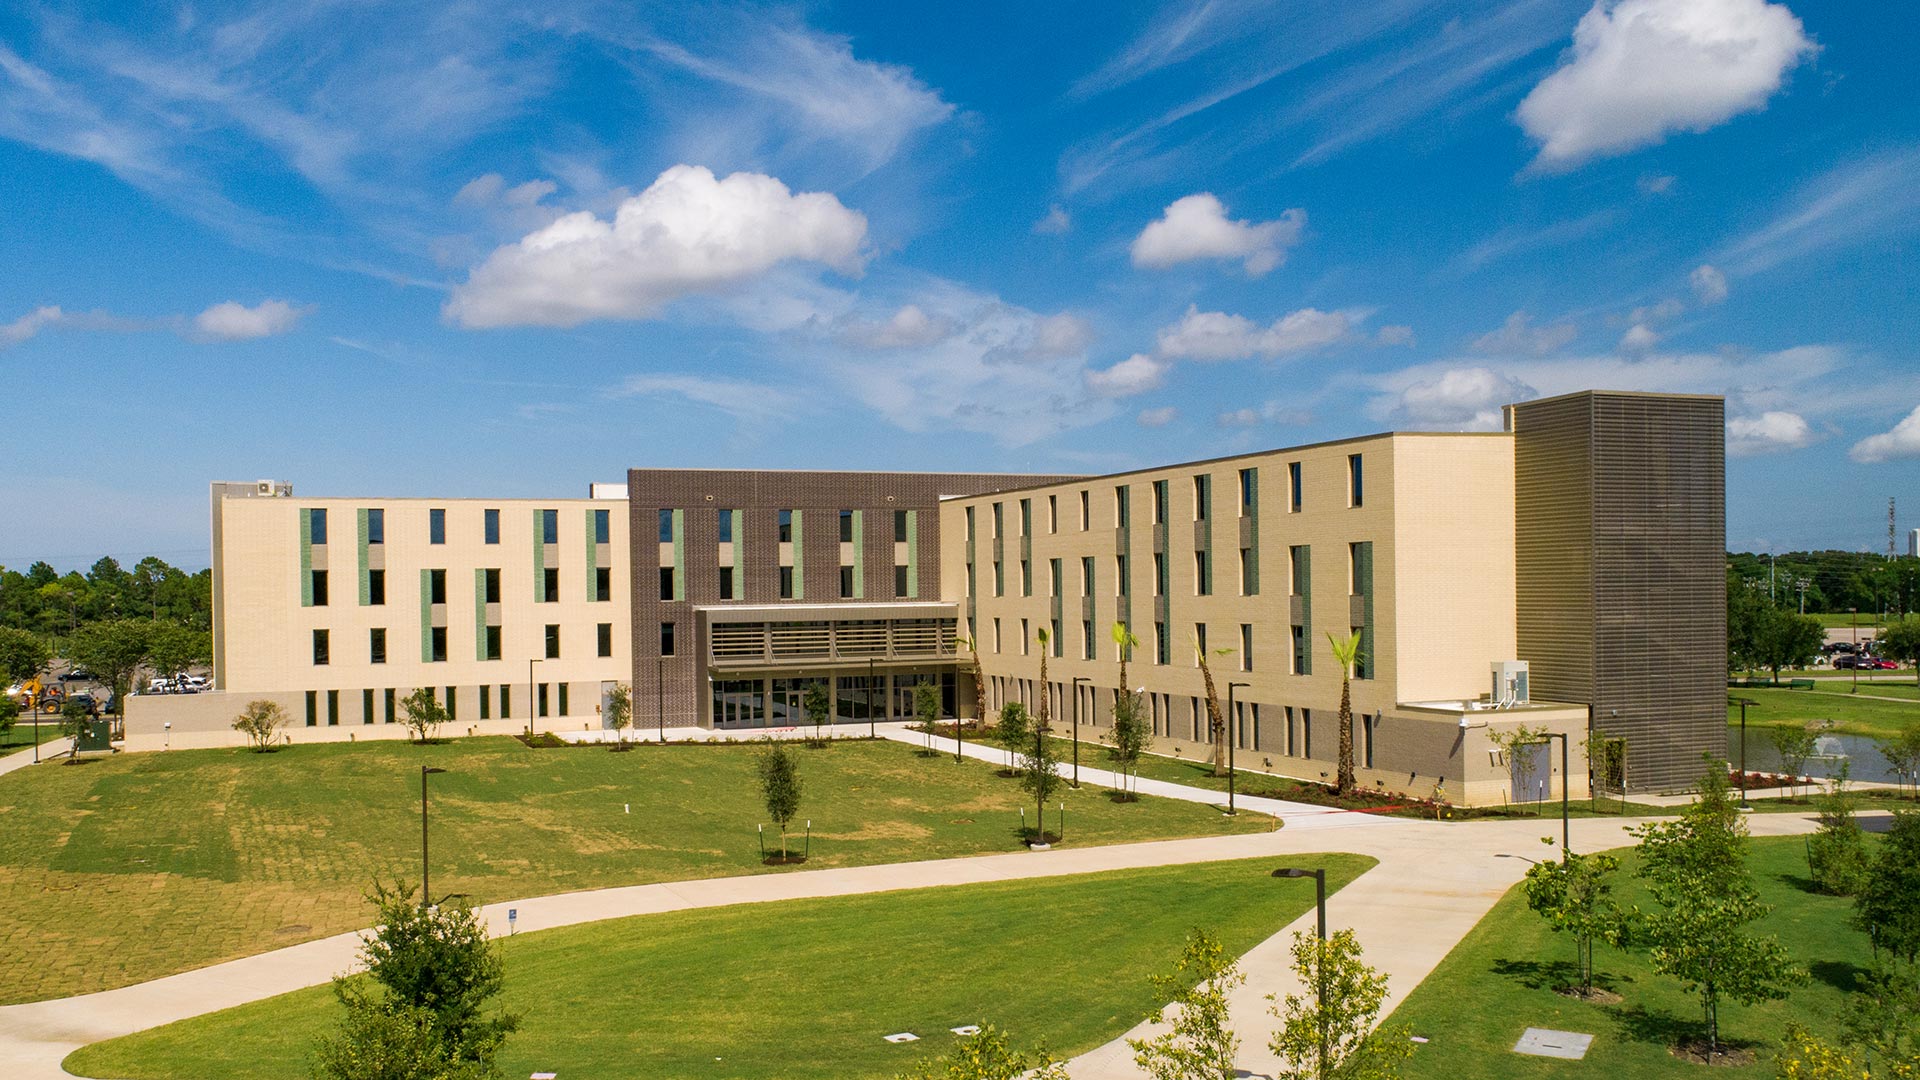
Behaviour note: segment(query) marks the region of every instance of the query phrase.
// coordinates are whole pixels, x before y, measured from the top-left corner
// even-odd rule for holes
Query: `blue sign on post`
[[[507,914],[509,923],[510,933],[514,928],[517,918],[517,909],[510,908]]]

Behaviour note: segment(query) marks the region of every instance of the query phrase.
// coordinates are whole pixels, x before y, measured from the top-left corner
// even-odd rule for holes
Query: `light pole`
[[[1746,734],[1747,708],[1752,707],[1759,707],[1759,702],[1742,697],[1734,700],[1741,710],[1740,721],[1740,771],[1741,809],[1749,809],[1746,750]]]
[[[664,656],[656,658],[656,702],[658,739],[661,744],[665,744],[664,725]]]
[[[874,710],[874,693],[876,680],[875,675],[874,659],[869,657],[869,675],[866,686],[865,700],[865,710],[868,714],[869,720],[869,739],[876,738],[876,732]]]
[[[1320,944],[1315,963],[1316,989],[1320,1027],[1319,1058],[1317,1072],[1323,1077],[1327,1075],[1327,1058],[1330,1052],[1326,995],[1327,991],[1325,973],[1327,930],[1325,868],[1304,869],[1298,868],[1283,868],[1271,872],[1274,878],[1301,878],[1312,876],[1316,883],[1317,929]]]
[[[1074,696],[1073,713],[1073,780],[1072,785],[1076,790],[1080,787],[1079,778],[1080,704],[1081,695],[1079,688],[1081,683],[1091,684],[1091,679],[1083,676],[1072,679],[1072,688]]]
[[[1250,688],[1250,684],[1242,682],[1229,682],[1228,687],[1228,714],[1225,722],[1227,726],[1229,767],[1229,804],[1228,815],[1238,815],[1235,803],[1236,791],[1236,779],[1235,750],[1238,739],[1238,716],[1235,706],[1235,688]]]
[[[1569,739],[1567,733],[1547,732],[1545,737],[1549,744],[1554,739],[1559,739],[1562,745],[1561,766],[1562,779],[1563,863],[1570,855],[1569,797],[1570,787],[1569,760]]]
[[[422,893],[421,904],[423,908],[431,906],[429,883],[428,837],[428,793],[427,776],[431,774],[444,773],[445,769],[422,765],[421,770],[422,850]]]
[[[34,746],[34,763],[39,763],[39,750],[40,738],[38,734],[40,710],[40,693],[28,693],[32,714],[32,722],[34,734],[33,738]]]
[[[1857,621],[1857,607],[1849,607],[1853,651],[1852,680],[1851,693],[1857,694],[1860,657],[1858,646]]]

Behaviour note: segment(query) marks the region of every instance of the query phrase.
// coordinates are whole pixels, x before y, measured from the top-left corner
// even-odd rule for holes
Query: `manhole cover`
[[[884,1036],[885,1041],[892,1043],[905,1043],[914,1041],[918,1041],[918,1036],[910,1032],[903,1032]]]
[[[1528,1028],[1514,1046],[1512,1051],[1522,1054],[1569,1060],[1580,1060],[1584,1058],[1593,1039],[1593,1035],[1537,1028]]]

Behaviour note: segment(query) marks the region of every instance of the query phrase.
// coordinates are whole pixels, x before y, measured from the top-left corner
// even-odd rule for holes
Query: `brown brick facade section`
[[[707,642],[699,639],[695,608],[728,604],[841,604],[839,515],[842,510],[862,510],[863,602],[895,601],[894,511],[917,511],[917,599],[941,599],[939,500],[1069,479],[1057,476],[1010,474],[952,474],[728,470],[633,469],[628,473],[632,576],[634,726],[643,732],[659,724],[676,727],[706,724]],[[659,511],[684,510],[684,600],[663,601],[659,596]],[[797,511],[802,521],[796,576],[802,580],[802,596],[790,601],[779,596],[778,517],[781,510]],[[732,601],[719,598],[718,510],[743,510],[744,524],[733,533],[733,544],[744,545]],[[675,654],[662,662],[660,625],[675,623]]]
[[[1515,434],[1517,631],[1521,657],[1532,661],[1533,692],[1538,696],[1591,705],[1596,729],[1628,740],[1628,785],[1638,791],[1678,790],[1698,781],[1704,754],[1725,755],[1724,404],[1720,398],[1587,392],[1511,406],[1509,425]]]

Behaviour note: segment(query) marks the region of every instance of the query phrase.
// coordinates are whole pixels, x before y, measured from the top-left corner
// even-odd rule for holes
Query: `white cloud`
[[[1514,311],[1500,329],[1487,333],[1474,341],[1472,347],[1475,351],[1496,356],[1544,356],[1559,350],[1571,342],[1577,334],[1576,328],[1568,322],[1536,327],[1531,324],[1530,316],[1524,311]]]
[[[1259,412],[1252,408],[1244,408],[1223,412],[1217,417],[1217,424],[1222,427],[1250,427],[1258,424],[1261,418]]]
[[[1620,352],[1632,354],[1643,354],[1652,350],[1659,343],[1660,335],[1644,323],[1635,323],[1623,335],[1618,346]]]
[[[19,344],[36,336],[42,329],[60,322],[63,317],[62,310],[56,306],[43,306],[6,324],[0,326],[0,349]]]
[[[1671,321],[1684,313],[1685,305],[1677,299],[1669,297],[1654,304],[1633,308],[1626,321],[1651,326]]]
[[[1089,370],[1086,375],[1087,385],[1094,393],[1104,397],[1123,397],[1137,395],[1157,388],[1162,385],[1170,364],[1143,353],[1138,353],[1103,370]]]
[[[1870,436],[1857,442],[1850,450],[1852,460],[1862,463],[1883,463],[1888,461],[1920,458],[1920,408],[1916,408],[1889,431]]]
[[[1732,418],[1727,421],[1727,453],[1733,456],[1751,456],[1806,447],[1814,441],[1814,434],[1808,422],[1799,414],[1786,411],[1768,411],[1757,416]]]
[[[1415,344],[1415,336],[1411,327],[1402,325],[1388,325],[1379,327],[1374,338],[1379,344],[1387,346],[1411,346]]]
[[[1566,169],[1594,157],[1616,154],[1660,142],[1671,132],[1707,130],[1743,112],[1759,111],[1780,87],[1785,72],[1816,51],[1798,19],[1783,5],[1751,0],[1597,0],[1574,29],[1573,44],[1561,67],[1536,86],[1519,105],[1516,117],[1523,129],[1541,144],[1536,166]]]
[[[1033,224],[1031,232],[1041,235],[1063,235],[1071,229],[1071,216],[1061,205],[1055,204],[1049,208],[1048,213]]]
[[[311,307],[296,307],[282,300],[269,299],[249,308],[233,300],[212,305],[195,316],[192,322],[195,335],[203,340],[224,341],[243,341],[287,333],[310,311]]]
[[[663,172],[648,189],[622,203],[610,223],[587,211],[569,214],[514,243],[497,249],[458,286],[442,311],[448,319],[470,328],[522,325],[572,326],[593,319],[645,319],[682,295],[734,286],[792,260],[819,263],[851,275],[863,270],[867,219],[824,192],[795,194],[773,176],[740,172],[719,180],[705,167],[678,165]]]
[[[1157,349],[1161,355],[1202,361],[1247,359],[1256,355],[1271,359],[1308,352],[1336,343],[1346,337],[1360,317],[1345,311],[1323,312],[1313,308],[1297,309],[1263,328],[1246,317],[1219,312],[1202,312],[1192,305],[1179,324],[1162,328],[1157,334]]]
[[[1448,368],[1410,383],[1400,389],[1396,399],[1377,410],[1398,421],[1421,426],[1454,428],[1470,430],[1498,430],[1504,425],[1500,406],[1536,396],[1532,388],[1518,380],[1485,367]]]
[[[1258,408],[1245,407],[1220,413],[1215,420],[1220,427],[1251,427],[1266,423],[1273,423],[1288,426],[1307,426],[1313,422],[1313,415],[1305,410],[1290,408],[1276,401],[1269,401]]]
[[[908,304],[900,308],[886,320],[876,322],[852,316],[841,319],[836,327],[836,337],[844,343],[870,349],[893,349],[921,347],[935,343],[953,332],[954,326],[948,319],[931,317],[918,305]]]
[[[1726,275],[1712,265],[1702,264],[1690,273],[1689,280],[1698,302],[1704,306],[1715,305],[1725,300],[1730,293]]]
[[[1920,145],[1909,144],[1844,162],[1806,184],[1786,200],[1781,214],[1717,253],[1714,264],[1727,267],[1737,276],[1755,274],[1788,262],[1838,248],[1859,245],[1885,245],[1889,237],[1911,233],[1920,219]]]
[[[1247,220],[1231,221],[1222,202],[1209,192],[1186,196],[1169,205],[1161,218],[1148,224],[1131,244],[1131,256],[1134,266],[1162,270],[1183,262],[1204,259],[1241,259],[1249,276],[1258,277],[1283,263],[1286,250],[1299,242],[1307,219],[1304,210],[1289,209],[1277,220],[1258,223]]]
[[[1143,410],[1138,414],[1136,421],[1139,426],[1151,428],[1164,427],[1176,418],[1179,410],[1172,406],[1163,406]]]
[[[1673,190],[1677,177],[1667,174],[1651,174],[1641,176],[1637,182],[1637,187],[1643,194],[1654,195],[1663,195],[1668,194]]]

